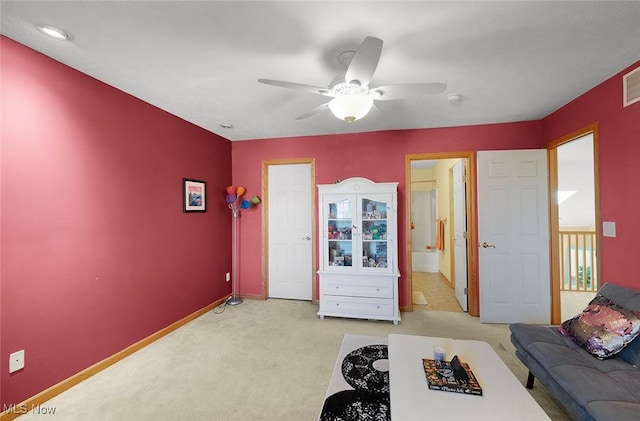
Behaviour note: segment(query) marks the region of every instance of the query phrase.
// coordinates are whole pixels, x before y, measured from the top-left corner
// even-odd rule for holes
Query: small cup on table
[[[444,347],[438,345],[434,345],[433,350],[434,359],[436,364],[436,366],[440,366],[443,360],[444,362],[446,354]]]

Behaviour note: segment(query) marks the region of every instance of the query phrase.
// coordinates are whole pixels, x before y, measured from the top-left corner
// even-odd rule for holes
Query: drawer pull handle
[[[380,291],[380,289],[378,288],[376,288],[376,291]]]

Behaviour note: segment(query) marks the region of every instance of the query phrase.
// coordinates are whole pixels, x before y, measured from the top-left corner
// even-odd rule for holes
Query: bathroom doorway
[[[419,159],[421,156],[412,156],[408,164],[408,200],[409,220],[408,245],[409,293],[410,307],[421,310],[460,311],[467,311],[467,264],[468,260],[466,230],[466,218],[467,214],[466,197],[467,159],[459,157],[437,157],[437,159]],[[462,207],[461,211],[455,212],[455,207]],[[456,298],[456,285],[460,293]],[[461,179],[454,182],[455,176]]]

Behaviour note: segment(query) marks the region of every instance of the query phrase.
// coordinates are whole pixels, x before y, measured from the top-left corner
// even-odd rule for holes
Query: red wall
[[[222,199],[224,186],[232,183],[248,187],[247,195],[261,194],[262,161],[287,158],[316,158],[316,183],[328,183],[354,176],[399,183],[399,225],[405,226],[405,154],[436,152],[534,148],[588,124],[599,122],[602,218],[617,223],[618,237],[604,240],[603,251],[605,280],[638,287],[630,261],[635,244],[633,236],[640,231],[640,219],[635,215],[640,199],[633,188],[640,145],[640,104],[621,108],[621,73],[541,121],[464,127],[247,141],[231,143],[2,37],[1,90],[2,119],[1,146],[0,338],[1,405],[17,403],[140,340],[231,292],[223,276],[231,267],[231,216]],[[262,209],[254,208],[242,213],[240,290],[243,294],[259,296],[262,292]],[[182,177],[208,181],[208,213],[183,215],[180,199]],[[20,349],[26,349],[26,368],[8,376],[8,355]],[[406,273],[405,234],[401,228],[399,241],[400,273]],[[406,305],[406,279],[400,278],[401,305]]]
[[[640,102],[626,107],[622,107],[623,89],[622,76],[640,65],[640,61],[590,90],[542,121],[545,143],[561,137],[592,123],[598,123],[600,179],[600,204],[602,220],[616,222],[616,238],[602,237],[602,268],[604,281],[636,288],[640,288],[640,278],[633,263],[636,257],[637,238],[640,233],[640,218],[637,213],[640,208],[640,197],[637,184],[640,179],[638,168],[640,153]]]
[[[223,280],[231,265],[231,247],[219,247],[231,241],[231,218],[221,192],[231,181],[231,147],[230,142],[2,37],[1,88],[2,121],[1,142],[1,324],[1,405],[16,404],[230,293],[230,285]],[[207,181],[208,207],[207,213],[182,213],[182,177]],[[24,348],[26,368],[8,375],[8,354]]]
[[[253,141],[233,142],[232,147],[234,183],[247,185],[253,192],[261,187],[262,161],[289,158],[315,158],[316,183],[321,184],[333,183],[336,179],[344,179],[356,176],[369,178],[376,182],[399,182],[398,207],[399,239],[399,268],[402,275],[406,273],[405,205],[406,199],[405,172],[405,155],[411,154],[437,152],[537,148],[541,146],[540,122],[522,122],[518,123],[417,130],[394,131],[328,136],[258,140]],[[240,290],[243,294],[258,295],[262,294],[262,271],[261,240],[262,220],[259,212],[243,215],[241,234],[241,251]],[[406,278],[401,276],[399,283],[401,307],[407,305]]]

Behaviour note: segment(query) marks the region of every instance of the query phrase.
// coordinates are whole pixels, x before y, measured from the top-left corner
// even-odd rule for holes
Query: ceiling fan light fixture
[[[382,49],[383,41],[377,37],[367,36],[356,51],[344,51],[338,57],[339,64],[347,70],[343,73],[333,78],[327,89],[305,84],[269,79],[257,79],[260,83],[323,95],[334,98],[318,106],[309,111],[298,116],[297,121],[330,109],[333,114],[341,120],[351,123],[366,116],[371,109],[375,100],[394,100],[410,98],[420,98],[427,95],[443,93],[448,85],[441,83],[416,83],[389,85],[370,88],[370,83],[379,61]]]
[[[364,94],[358,93],[350,94],[338,96],[329,102],[329,108],[334,115],[338,118],[349,123],[353,122],[362,118],[367,115],[373,105],[373,99]]]

